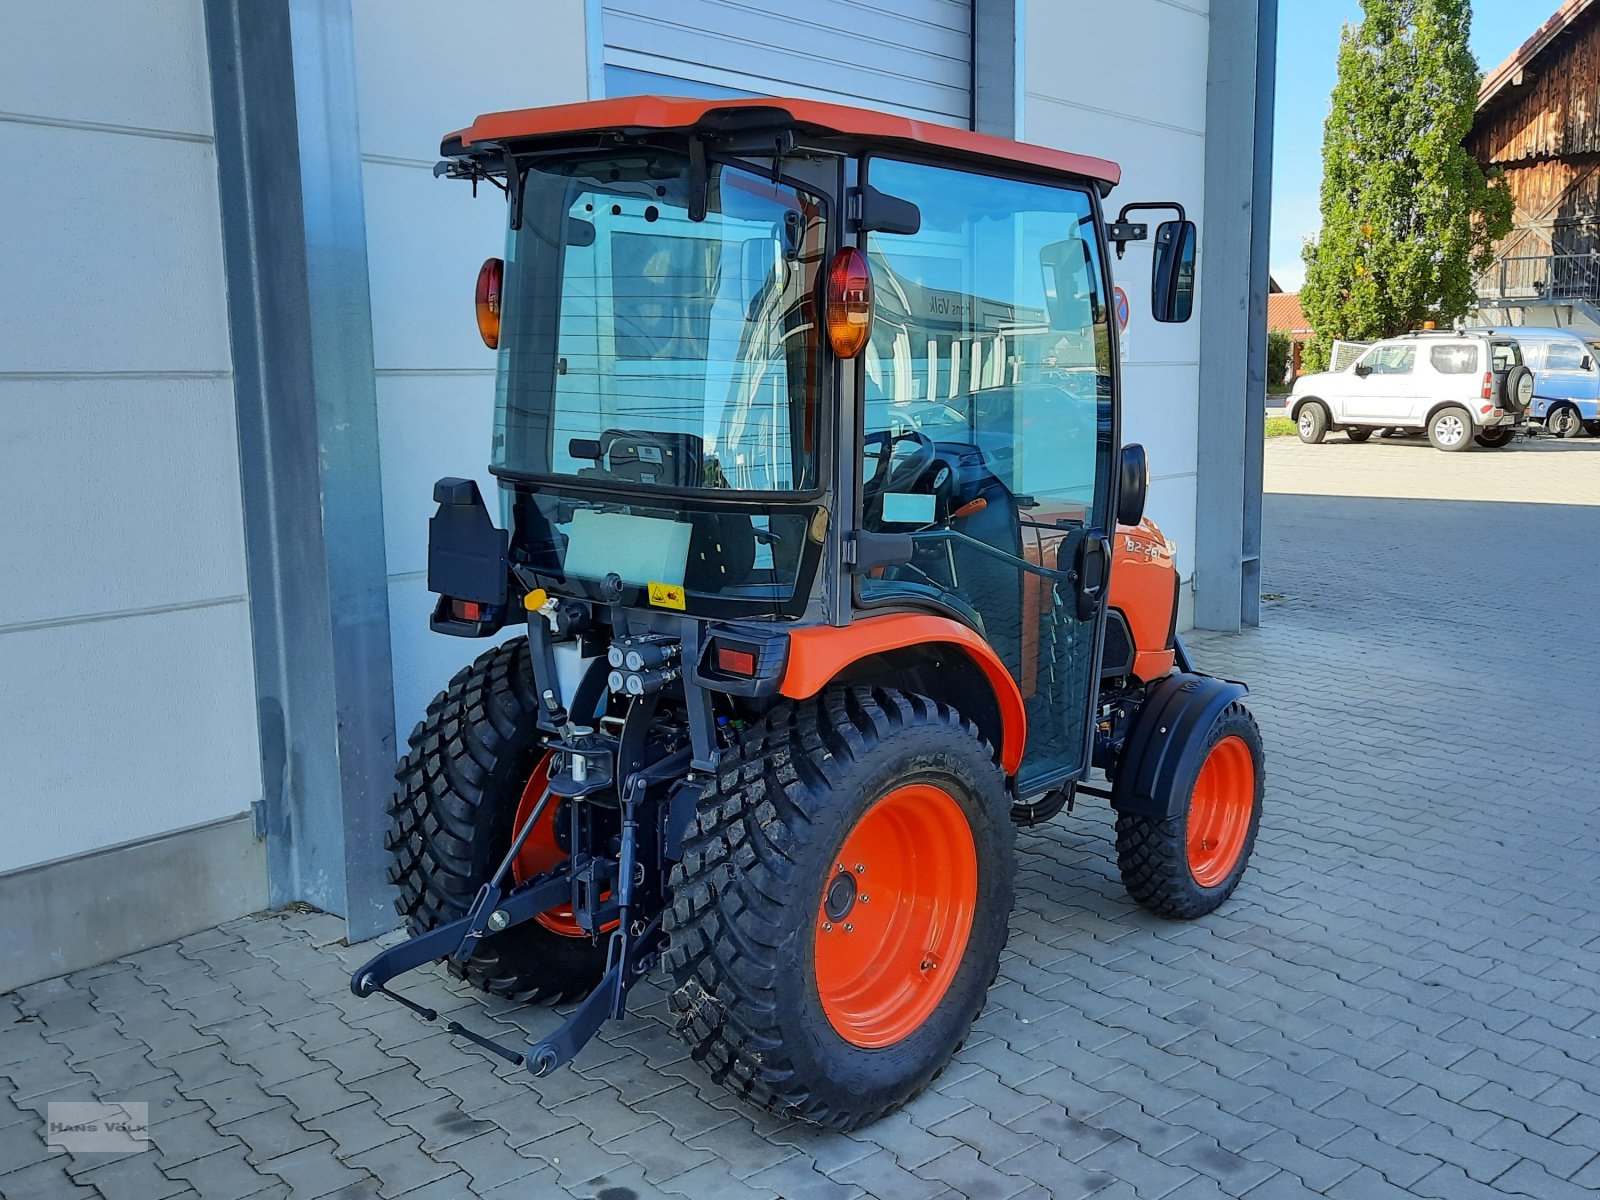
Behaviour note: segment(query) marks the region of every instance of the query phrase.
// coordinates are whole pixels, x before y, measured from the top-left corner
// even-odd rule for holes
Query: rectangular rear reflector
[[[734,649],[726,646],[717,646],[716,661],[718,669],[729,674],[752,678],[755,673],[755,656],[752,652]]]
[[[484,606],[479,602],[452,599],[451,604],[453,613],[457,619],[469,621],[477,621],[482,619]]]

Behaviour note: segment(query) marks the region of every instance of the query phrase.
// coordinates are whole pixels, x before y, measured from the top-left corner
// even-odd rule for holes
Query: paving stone
[[[1431,1123],[1406,1139],[1403,1149],[1430,1156],[1442,1163],[1457,1166],[1476,1182],[1487,1184],[1502,1175],[1520,1159],[1518,1155],[1505,1150],[1495,1149],[1457,1136],[1443,1127]]]
[[[0,1172],[0,1196],[17,1200],[54,1200],[71,1197],[95,1198],[96,1194],[91,1187],[76,1185],[67,1175],[60,1160],[47,1160],[12,1171]]]
[[[156,1124],[152,1123],[150,1138],[157,1154],[160,1169],[169,1173],[176,1166],[237,1148],[243,1157],[243,1145],[237,1138],[218,1132],[210,1122],[209,1113],[203,1109],[198,1109]]]
[[[214,1154],[170,1166],[162,1165],[162,1169],[170,1178],[184,1180],[203,1197],[247,1197],[276,1181],[264,1175],[247,1161],[244,1147],[234,1144]]]
[[[335,1158],[332,1140],[323,1138],[267,1161],[261,1165],[261,1170],[281,1177],[289,1186],[294,1197],[310,1200],[337,1193],[340,1197],[379,1196],[379,1182],[369,1172],[351,1166]]]
[[[448,1176],[465,1175],[452,1164],[439,1162],[422,1150],[418,1138],[407,1134],[350,1156],[344,1160],[350,1167],[365,1171],[379,1181],[379,1194],[387,1200],[434,1183]]]
[[[778,1194],[750,1186],[747,1182],[730,1177],[725,1166],[719,1163],[711,1163],[693,1170],[669,1182],[662,1189],[670,1195],[687,1197],[693,1200],[771,1200]],[[626,1200],[618,1196],[615,1200]],[[614,1200],[606,1196],[605,1200]]]
[[[310,1075],[289,1080],[264,1088],[269,1094],[286,1098],[294,1107],[297,1119],[303,1122],[370,1099],[368,1095],[349,1090],[339,1085],[336,1072],[332,1067],[326,1067]]]
[[[327,1140],[322,1133],[308,1130],[293,1119],[291,1106],[281,1102],[279,1107],[216,1126],[219,1133],[238,1138],[245,1144],[247,1161],[255,1165],[301,1150]],[[272,1173],[288,1176],[272,1167],[267,1167]]]
[[[1361,1164],[1352,1160],[1330,1156],[1304,1146],[1288,1133],[1278,1131],[1240,1151],[1243,1157],[1268,1164],[1294,1175],[1309,1187],[1324,1193],[1335,1184],[1352,1174]]]
[[[752,1186],[770,1190],[787,1200],[853,1200],[863,1194],[860,1187],[828,1177],[816,1169],[814,1164],[805,1155],[795,1155],[757,1173],[746,1181]]]
[[[77,1183],[91,1186],[103,1200],[168,1200],[190,1189],[185,1181],[172,1179],[159,1170],[154,1153],[140,1153],[78,1172],[74,1178]]]

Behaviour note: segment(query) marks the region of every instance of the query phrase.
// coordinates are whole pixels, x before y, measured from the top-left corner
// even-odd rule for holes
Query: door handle
[[[1098,608],[1105,596],[1109,582],[1111,551],[1109,540],[1101,530],[1091,530],[1079,543],[1074,570],[1076,585],[1075,605],[1078,621],[1091,621],[1095,616]]]

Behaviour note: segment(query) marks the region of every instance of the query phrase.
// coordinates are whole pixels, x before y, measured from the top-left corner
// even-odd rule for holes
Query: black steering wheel
[[[873,474],[863,485],[863,497],[876,497],[891,491],[905,490],[925,473],[935,460],[935,444],[919,431],[908,430],[897,434],[885,430],[867,433],[863,440],[864,449],[877,445],[876,464]],[[912,454],[898,465],[891,465],[895,446],[902,442],[912,442],[916,447]]]

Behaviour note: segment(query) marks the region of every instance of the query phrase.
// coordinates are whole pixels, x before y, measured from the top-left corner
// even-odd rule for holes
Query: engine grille
[[[1120,609],[1112,609],[1107,616],[1101,671],[1101,677],[1115,677],[1129,674],[1134,666],[1135,646],[1125,617]]]

